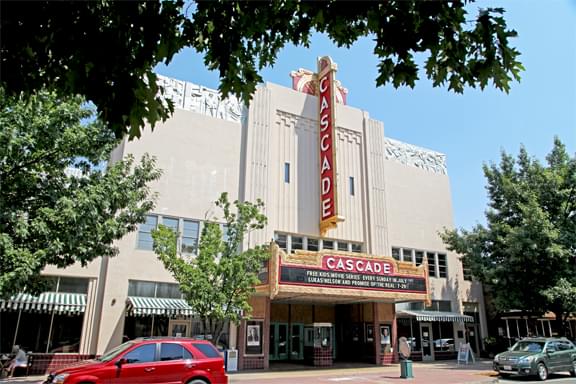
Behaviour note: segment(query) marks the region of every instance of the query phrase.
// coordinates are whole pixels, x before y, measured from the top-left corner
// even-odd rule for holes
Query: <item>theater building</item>
[[[447,251],[437,232],[454,225],[445,155],[386,137],[383,123],[370,117],[369,112],[347,105],[347,90],[335,80],[336,66],[329,58],[321,58],[316,72],[301,70],[292,73],[292,88],[268,83],[259,86],[248,109],[233,98],[221,100],[216,91],[182,81],[159,77],[176,109],[172,117],[152,130],[145,129],[140,140],[126,141],[114,152],[112,161],[132,154],[137,159],[146,152],[155,156],[164,175],[151,187],[158,193],[157,205],[137,231],[118,241],[119,256],[94,261],[87,268],[47,269],[44,274],[76,284],[71,292],[52,292],[66,298],[81,296],[81,303],[70,316],[79,316],[75,323],[74,346],[46,344],[34,346],[45,353],[64,348],[76,354],[100,354],[128,338],[153,335],[195,336],[200,333],[193,312],[182,298],[176,284],[152,251],[151,229],[162,223],[179,231],[178,245],[183,254],[195,255],[203,223],[221,192],[228,192],[231,199],[264,200],[268,226],[249,235],[245,247],[270,243],[271,256],[252,301],[252,317],[228,328],[224,346],[237,349],[240,369],[264,369],[278,361],[326,367],[340,361],[382,364],[394,361],[398,337],[408,337],[417,360],[453,358],[459,345],[468,341],[477,353],[487,330],[481,284],[468,280],[457,254]],[[21,297],[2,302],[2,334],[6,318],[39,316],[53,328],[61,327],[56,306],[25,305]],[[33,336],[17,336],[14,341],[32,342]]]

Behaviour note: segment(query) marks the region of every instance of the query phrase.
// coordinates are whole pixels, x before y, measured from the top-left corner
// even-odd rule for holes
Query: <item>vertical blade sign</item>
[[[335,151],[335,104],[334,74],[336,70],[336,65],[332,61],[330,57],[325,56],[319,59],[318,64],[318,76],[319,118],[319,142],[320,164],[320,216],[321,220],[320,225],[320,232],[323,237],[328,229],[335,228],[338,220],[337,211],[336,174]]]

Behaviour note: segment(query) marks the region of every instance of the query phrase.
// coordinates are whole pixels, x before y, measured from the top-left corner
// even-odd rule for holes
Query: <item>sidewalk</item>
[[[229,373],[229,384],[253,383],[258,384],[312,384],[321,383],[328,384],[332,383],[375,384],[399,384],[403,383],[418,384],[491,384],[497,382],[495,374],[492,370],[492,360],[480,360],[473,364],[459,365],[455,361],[413,362],[413,369],[414,379],[400,379],[400,368],[398,364],[380,367],[367,367],[314,369],[310,368],[298,370],[280,371],[273,370],[269,371]],[[40,376],[22,377],[7,379],[0,379],[0,382],[28,384],[40,384],[47,376]]]
[[[492,369],[492,360],[480,360],[473,364],[459,365],[455,361],[423,362],[413,362],[413,369],[414,379],[400,379],[400,365],[393,365],[381,367],[374,367],[323,369],[313,369],[285,371],[249,372],[230,373],[230,384],[244,383],[265,384],[263,383],[286,384],[337,383],[341,382],[345,383],[398,384],[404,382],[412,384],[490,384],[496,382],[496,377]]]

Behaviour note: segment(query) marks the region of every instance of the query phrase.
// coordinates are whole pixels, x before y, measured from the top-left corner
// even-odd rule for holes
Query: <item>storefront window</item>
[[[400,260],[400,249],[398,248],[392,248],[392,257],[397,260]]]
[[[348,243],[339,241],[337,246],[339,251],[348,251]]]
[[[442,321],[438,322],[433,322],[432,324],[434,340],[433,339],[433,344],[435,352],[455,352],[454,330],[454,326],[452,322],[445,322]]]

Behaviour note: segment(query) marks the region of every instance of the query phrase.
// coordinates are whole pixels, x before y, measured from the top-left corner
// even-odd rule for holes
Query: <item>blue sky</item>
[[[290,71],[300,68],[315,70],[317,56],[330,55],[339,66],[337,77],[349,91],[348,105],[368,111],[371,117],[384,122],[385,136],[441,152],[446,154],[451,186],[455,225],[459,227],[469,228],[478,223],[484,223],[484,213],[487,203],[482,164],[499,161],[501,151],[517,154],[522,143],[530,154],[542,160],[551,149],[554,136],[559,136],[573,157],[576,151],[576,0],[503,0],[498,1],[479,1],[469,7],[473,15],[478,7],[499,6],[506,8],[505,16],[509,27],[518,31],[519,35],[512,43],[522,52],[521,60],[526,68],[520,83],[514,83],[509,95],[488,87],[484,90],[466,89],[463,95],[452,94],[444,88],[433,88],[424,75],[414,88],[375,87],[378,60],[372,53],[374,42],[368,38],[359,41],[349,49],[338,48],[326,37],[318,34],[314,37],[310,48],[287,46],[280,54],[273,68],[267,68],[261,72],[263,80],[291,87]],[[200,56],[189,49],[178,54],[168,66],[158,66],[157,73],[215,88],[219,85],[217,73],[207,71]]]

